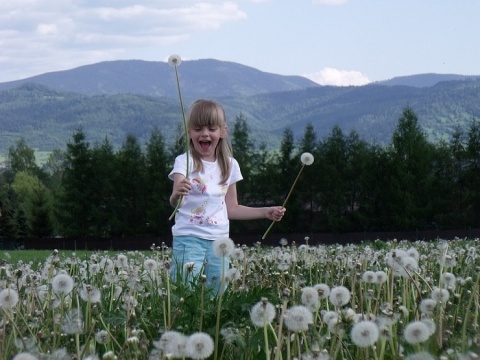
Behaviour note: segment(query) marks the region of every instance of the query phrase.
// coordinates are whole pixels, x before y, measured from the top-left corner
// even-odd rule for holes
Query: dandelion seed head
[[[224,278],[226,282],[234,282],[240,279],[241,278],[241,274],[239,270],[236,268],[230,268],[226,273]]]
[[[373,284],[377,282],[378,280],[377,276],[376,276],[375,272],[367,270],[367,271],[364,272],[362,276],[362,281],[364,282]]]
[[[329,297],[330,293],[330,287],[326,284],[320,283],[322,284],[318,284],[314,285],[314,287],[317,291],[319,295],[319,299],[324,299]]]
[[[176,331],[166,331],[162,335],[158,341],[154,341],[153,344],[156,348],[160,350],[165,354],[167,354],[173,357],[186,357],[186,345],[187,337],[181,333]]]
[[[303,288],[302,289],[301,300],[302,304],[306,306],[310,311],[315,312],[319,306],[319,295],[317,290],[313,287],[305,287]]]
[[[95,337],[96,342],[100,344],[105,344],[108,342],[109,338],[109,333],[105,330],[98,330],[100,331],[96,332]]]
[[[245,256],[244,251],[240,248],[236,248],[232,251],[231,258],[234,260],[243,260]]]
[[[198,332],[191,335],[187,338],[186,349],[186,354],[193,359],[204,359],[209,357],[213,352],[214,348],[214,344],[213,340],[211,336],[205,333]]]
[[[102,357],[102,360],[117,360],[117,357],[113,351],[108,351],[104,353]]]
[[[116,257],[115,266],[120,269],[127,268],[128,266],[128,259],[126,255],[122,254],[118,254]]]
[[[374,322],[370,321],[361,321],[355,324],[354,324],[350,333],[352,342],[357,346],[363,348],[371,346],[375,344],[379,337],[379,331],[377,326]]]
[[[405,360],[435,360],[436,358],[432,355],[426,351],[421,351],[416,353],[407,355],[405,358]]]
[[[113,270],[115,265],[113,261],[109,258],[108,258],[105,257],[100,260],[100,268],[104,270],[106,272],[112,271]]]
[[[440,256],[438,260],[438,263],[442,266],[446,268],[452,268],[456,266],[457,264],[456,258],[455,254],[451,253],[448,253],[443,256]]]
[[[440,303],[443,305],[445,305],[448,300],[450,296],[450,295],[449,291],[445,289],[441,289],[436,287],[436,288],[433,289],[431,293],[431,298],[439,303]]]
[[[276,313],[275,306],[269,302],[262,300],[253,306],[250,312],[250,318],[253,324],[258,327],[263,327],[273,321],[275,317]]]
[[[456,278],[454,274],[449,272],[444,272],[441,278],[443,283],[443,287],[449,289],[454,290],[455,288],[456,282]]]
[[[184,273],[190,273],[194,272],[196,263],[194,262],[186,262],[183,266]]]
[[[403,262],[406,257],[408,257],[407,251],[399,249],[395,249],[387,253],[385,257],[385,260],[388,266],[395,270],[403,266]]]
[[[341,319],[336,318],[331,320],[330,320],[327,325],[328,329],[332,334],[343,335],[345,332],[345,325],[347,325],[340,320]]]
[[[98,274],[100,272],[101,268],[100,269],[100,264],[96,263],[91,263],[89,266],[89,270],[92,275]]]
[[[101,294],[100,290],[92,286],[87,284],[83,284],[81,289],[80,292],[80,297],[85,301],[91,304],[99,303],[101,299]]]
[[[378,284],[382,284],[382,283],[386,282],[387,278],[387,274],[383,271],[380,270],[375,272],[377,278],[377,282]]]
[[[357,318],[357,313],[351,308],[346,308],[348,309],[343,309],[341,313],[342,313],[343,319],[344,319],[349,322],[356,322]]]
[[[322,321],[326,324],[328,325],[329,322],[333,320],[337,320],[338,318],[338,314],[334,311],[324,311],[322,314]]]
[[[294,332],[303,331],[307,330],[309,325],[313,323],[313,316],[311,311],[306,307],[301,305],[297,305],[292,307],[286,311],[285,316],[285,325],[289,330]]]
[[[57,349],[51,353],[51,354],[48,358],[48,360],[70,360],[71,358],[68,352],[65,348],[59,348],[61,349]]]
[[[144,268],[148,271],[155,271],[157,269],[158,265],[157,261],[153,259],[146,259],[144,262]]]
[[[430,298],[426,298],[421,300],[419,308],[421,313],[427,315],[432,315],[434,311],[437,304],[437,301]]]
[[[0,307],[4,308],[5,309],[13,309],[17,304],[19,300],[19,296],[17,291],[13,289],[9,288],[6,288],[0,291]]]
[[[72,277],[67,274],[61,273],[55,276],[52,280],[52,291],[57,294],[69,294],[72,290],[74,286],[74,281]]]
[[[302,356],[302,360],[329,360],[330,358],[330,356],[327,350],[325,349],[321,351],[312,349],[311,352],[311,354],[303,354]]]
[[[31,354],[26,352],[22,352],[14,356],[12,360],[38,360],[38,357],[35,356]]]
[[[413,257],[407,256],[402,259],[402,264],[396,267],[394,267],[395,275],[397,275],[408,278],[418,271],[418,262]]]
[[[175,67],[179,66],[182,62],[181,58],[180,56],[176,54],[171,54],[168,59],[168,63],[170,66]]]
[[[413,258],[417,261],[418,261],[420,256],[418,250],[416,248],[412,247],[408,249],[406,253],[407,253],[407,255]]]
[[[99,355],[94,354],[93,355],[89,355],[84,357],[83,360],[100,360],[98,356]]]
[[[329,297],[330,303],[336,307],[340,307],[346,304],[350,301],[351,297],[351,293],[350,292],[346,287],[342,286],[339,286],[332,288]]]
[[[307,165],[307,166],[312,165],[314,161],[314,157],[311,153],[307,152],[305,152],[301,154],[301,160],[302,164]]]
[[[415,344],[422,343],[428,340],[430,336],[430,331],[428,327],[424,322],[420,321],[414,321],[408,324],[407,324],[404,330],[404,337],[407,343],[411,344]]]
[[[232,239],[225,237],[223,238],[217,238],[215,241],[214,239],[213,248],[215,256],[220,257],[228,257],[232,253],[235,248],[235,245]]]

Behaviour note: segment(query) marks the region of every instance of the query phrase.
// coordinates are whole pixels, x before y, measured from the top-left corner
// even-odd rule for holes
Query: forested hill
[[[11,89],[27,83],[33,83],[57,90],[73,92],[86,95],[108,95],[124,93],[172,98],[178,98],[175,70],[165,62],[158,62],[135,60],[119,60],[87,65],[69,70],[43,74],[29,78],[0,84],[0,90]],[[296,90],[319,85],[308,79],[298,76],[284,76],[263,72],[253,68],[235,63],[210,59],[200,60],[183,61],[178,68],[180,82],[183,96],[186,100],[204,97],[246,96],[275,91],[283,91]]]
[[[327,136],[336,124],[346,132],[354,130],[364,139],[373,142],[387,144],[404,108],[408,106],[418,115],[419,123],[432,142],[447,137],[457,128],[467,128],[472,119],[480,119],[480,81],[476,76],[445,81],[443,76],[428,77],[431,86],[384,85],[390,82],[354,87],[320,86],[303,77],[269,74],[238,64],[213,60],[185,62],[178,68],[186,107],[193,99],[201,97],[214,98],[224,104],[230,123],[239,115],[244,116],[251,131],[250,135],[256,143],[264,142],[271,147],[277,147],[287,126],[300,136],[309,122],[313,125],[319,138]],[[122,144],[128,133],[135,135],[144,144],[154,127],[158,127],[164,136],[167,144],[177,137],[177,130],[181,123],[181,114],[173,68],[164,63],[151,63],[139,61],[119,61],[102,63],[62,72],[51,73],[20,81],[0,84],[0,115],[0,156],[19,139],[24,138],[29,146],[46,151],[57,148],[64,149],[75,129],[82,128],[91,143],[102,141],[106,136],[116,148]]]

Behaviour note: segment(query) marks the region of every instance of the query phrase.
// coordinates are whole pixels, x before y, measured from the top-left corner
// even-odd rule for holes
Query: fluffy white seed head
[[[309,152],[305,152],[301,154],[301,160],[302,164],[309,166],[309,165],[313,164],[314,160],[314,156],[310,153]]]

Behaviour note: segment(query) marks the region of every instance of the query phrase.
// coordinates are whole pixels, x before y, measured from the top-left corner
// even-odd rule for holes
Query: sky
[[[283,75],[300,75],[311,79],[322,85],[362,85],[395,77],[427,73],[470,75],[480,75],[479,43],[480,25],[480,1],[476,0],[208,0],[199,1],[178,0],[0,0],[0,82],[12,81],[50,72],[65,70],[104,61],[133,59],[166,62],[171,54],[179,55],[183,60],[214,59],[229,61],[252,67],[265,72]]]

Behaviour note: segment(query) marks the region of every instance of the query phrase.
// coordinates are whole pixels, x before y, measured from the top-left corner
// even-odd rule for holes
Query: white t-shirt
[[[229,222],[225,197],[230,185],[235,183],[243,179],[238,162],[233,158],[231,158],[231,170],[230,175],[225,183],[220,184],[221,178],[221,171],[217,161],[213,162],[202,161],[203,165],[203,172],[193,172],[193,160],[190,155],[189,160],[190,160],[189,177],[192,187],[188,195],[184,197],[182,204],[175,216],[175,223],[172,229],[172,236],[192,236],[204,239],[213,240],[222,237],[229,237]],[[174,174],[179,173],[185,176],[186,172],[186,155],[185,153],[176,157],[173,169],[168,176],[172,181],[174,178]]]

